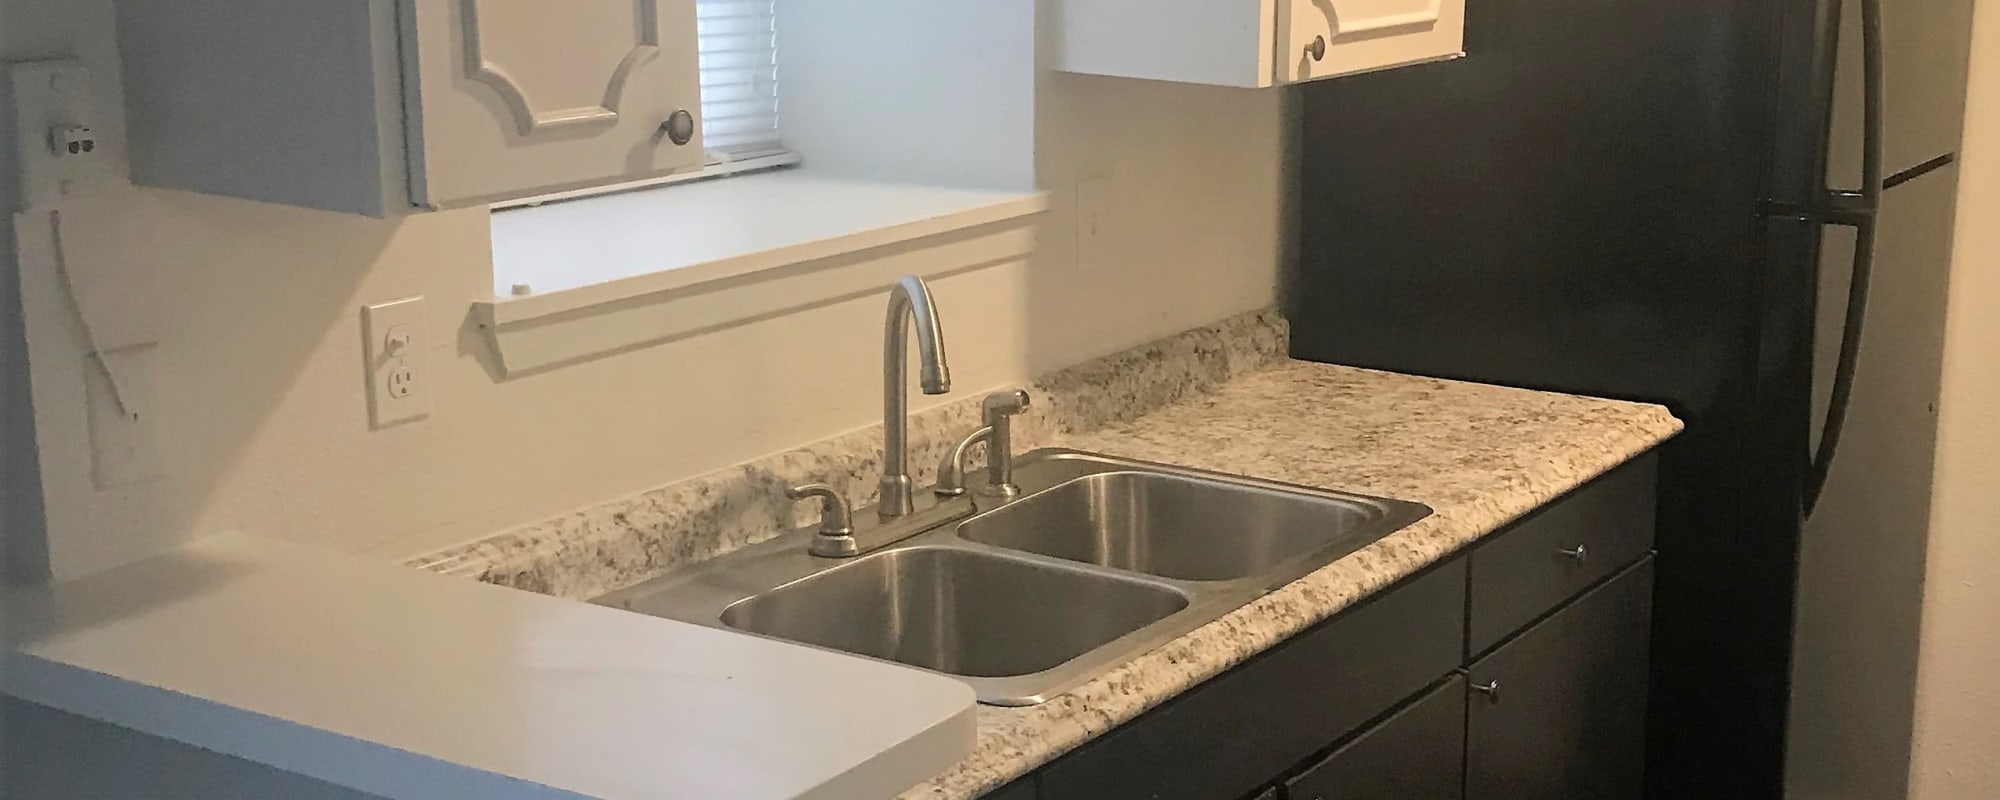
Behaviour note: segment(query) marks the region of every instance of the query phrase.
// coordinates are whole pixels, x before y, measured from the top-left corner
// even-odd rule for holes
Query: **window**
[[[763,158],[785,152],[779,136],[779,108],[775,0],[698,0],[696,7],[704,141],[711,166]]]
[[[1048,197],[1036,187],[1036,4],[925,1],[844,3],[821,0],[694,0],[706,163],[693,183],[654,191],[623,191],[688,180],[686,175],[543,198],[517,205],[548,205],[492,214],[493,295],[473,308],[505,380],[882,290],[903,274],[939,275],[1022,261],[1044,232],[1025,220],[1049,208]],[[770,170],[797,161],[793,148],[812,157],[802,170]],[[762,174],[699,180],[749,170]]]

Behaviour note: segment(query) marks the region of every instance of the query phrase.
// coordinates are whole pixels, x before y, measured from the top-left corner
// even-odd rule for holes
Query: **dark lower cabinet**
[[[1380,594],[1054,762],[1039,773],[1039,800],[1239,800],[1271,785],[1307,759],[1455,670],[1462,662],[1466,574],[1463,562],[1450,562]]]
[[[1467,708],[1466,800],[1635,800],[1642,796],[1653,561],[1648,557],[1477,661],[1469,670],[1471,693]]]
[[[1649,455],[1602,476],[1456,557],[1418,574],[1090,743],[990,797],[1000,800],[1639,800],[1642,794],[1651,619],[1654,461]]]
[[[1466,708],[1466,682],[1462,676],[1454,676],[1387,719],[1355,737],[1321,761],[1285,783],[1282,800],[1455,800],[1462,796]]]
[[[1036,800],[1037,794],[1034,777],[1030,776],[1021,779],[985,796],[987,800]]]

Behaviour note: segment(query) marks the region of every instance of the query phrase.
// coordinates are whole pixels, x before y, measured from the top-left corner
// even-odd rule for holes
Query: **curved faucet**
[[[880,486],[879,516],[885,520],[914,513],[913,480],[909,474],[907,444],[907,360],[908,332],[913,325],[917,335],[922,389],[929,396],[949,393],[951,384],[940,318],[928,285],[915,275],[903,277],[891,290],[886,322],[884,357],[884,471]]]

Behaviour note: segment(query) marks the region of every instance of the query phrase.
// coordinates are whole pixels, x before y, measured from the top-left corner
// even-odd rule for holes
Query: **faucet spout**
[[[907,356],[909,330],[916,331],[921,386],[926,395],[941,395],[950,392],[951,383],[944,342],[941,319],[928,285],[918,276],[905,276],[891,289],[885,331],[884,364],[884,472],[881,482],[879,516],[886,519],[904,516],[914,512],[913,478],[909,475],[907,437]]]

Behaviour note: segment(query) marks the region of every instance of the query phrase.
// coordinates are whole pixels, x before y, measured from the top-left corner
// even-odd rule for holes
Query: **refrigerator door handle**
[[[1857,191],[1829,191],[1824,201],[1824,220],[1829,224],[1847,225],[1856,229],[1854,259],[1842,338],[1827,415],[1816,452],[1812,454],[1805,490],[1805,514],[1810,518],[1825,488],[1848,415],[1867,309],[1876,249],[1877,219],[1884,187],[1884,74],[1881,0],[1860,0],[1864,87],[1863,184]]]

